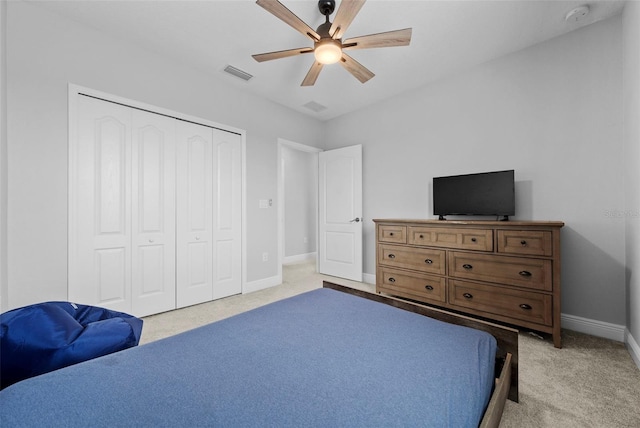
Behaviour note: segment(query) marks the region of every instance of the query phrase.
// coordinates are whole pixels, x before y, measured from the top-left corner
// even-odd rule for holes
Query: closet
[[[242,138],[239,134],[80,94],[72,94],[75,98],[70,116],[69,175],[69,234],[68,299],[74,302],[105,307],[139,316],[144,316],[241,293],[241,178]]]

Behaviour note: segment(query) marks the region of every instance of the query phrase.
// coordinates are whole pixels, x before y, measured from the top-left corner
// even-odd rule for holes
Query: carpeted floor
[[[507,402],[500,427],[535,428],[640,427],[640,372],[622,343],[595,337],[563,329],[563,349],[554,348],[550,339],[543,339],[522,331],[519,340],[520,403]],[[283,270],[283,284],[249,294],[236,296],[144,318],[143,332],[140,345],[184,331],[258,307],[271,302],[320,287],[324,279],[370,291],[375,290],[373,285],[349,281],[317,274],[313,263],[300,263],[286,266]]]

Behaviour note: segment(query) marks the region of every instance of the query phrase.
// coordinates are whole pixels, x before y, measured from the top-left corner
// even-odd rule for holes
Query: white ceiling
[[[310,40],[250,0],[166,1],[47,0],[29,2],[89,26],[208,73],[212,79],[220,79],[241,89],[269,99],[321,120],[327,120],[421,86],[447,75],[544,41],[575,29],[620,13],[625,1],[498,0],[492,1],[368,0],[345,33],[345,38],[413,27],[412,41],[409,46],[350,51],[352,57],[377,75],[363,85],[337,64],[325,66],[314,87],[300,87],[301,83],[313,61],[312,55],[304,55],[260,63],[252,59],[251,54],[313,46]],[[281,0],[283,4],[314,29],[325,21],[314,0]],[[590,14],[581,22],[565,22],[565,15],[574,7],[589,4]],[[222,72],[228,64],[255,76],[247,82]],[[320,104],[327,109],[316,113],[303,106],[311,101]]]

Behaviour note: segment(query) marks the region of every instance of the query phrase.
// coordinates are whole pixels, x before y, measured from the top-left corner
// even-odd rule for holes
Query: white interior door
[[[139,316],[143,316],[174,309],[176,292],[175,267],[175,120],[168,117],[132,109],[133,118],[132,131],[132,303],[132,312]]]
[[[187,122],[179,122],[177,126],[178,131],[177,164],[177,291],[176,301],[178,308],[228,296],[242,292],[242,251],[241,246],[242,206],[241,135]]]
[[[214,177],[213,186],[213,253],[215,264],[213,271],[213,300],[242,292],[242,268],[241,261],[242,257],[241,238],[242,201],[241,196],[242,169],[241,136],[237,134],[211,128],[213,149],[213,173]]]
[[[318,268],[320,273],[362,282],[362,145],[357,145],[339,149],[320,152],[319,157],[319,245]]]
[[[177,127],[177,211],[176,215],[177,231],[177,290],[176,303],[179,308],[211,300],[213,299],[212,275],[213,247],[212,243],[213,235],[212,229],[213,223],[213,177],[211,128],[186,122],[178,122]]]
[[[242,199],[243,134],[194,123],[190,118],[180,119],[166,113],[153,113],[153,107],[133,103],[93,91],[80,91],[75,87],[70,91],[69,196],[69,274],[68,299],[80,303],[105,307],[139,316],[144,316],[219,298],[242,292]]]
[[[77,137],[71,139],[70,148],[69,273],[68,299],[75,302],[100,306],[119,311],[127,312],[131,311],[131,166],[131,111],[126,107],[78,95],[77,106],[77,127],[73,131]]]

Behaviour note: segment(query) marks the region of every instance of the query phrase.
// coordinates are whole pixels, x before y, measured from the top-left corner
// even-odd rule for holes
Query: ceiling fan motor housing
[[[318,3],[318,7],[321,13],[322,14],[326,16],[330,15],[334,12],[335,8],[335,0],[319,0]]]

